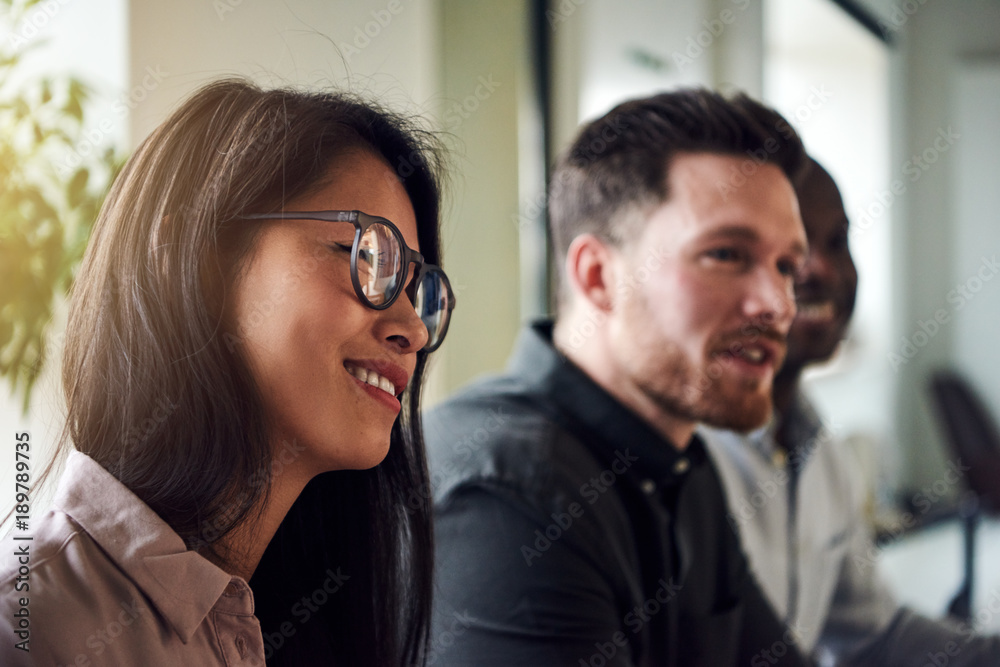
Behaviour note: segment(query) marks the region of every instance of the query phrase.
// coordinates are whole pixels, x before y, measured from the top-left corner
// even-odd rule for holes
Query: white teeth
[[[356,366],[352,364],[344,364],[347,371],[362,382],[374,387],[378,388],[395,397],[395,386],[391,381],[372,370]]]
[[[368,371],[366,369],[349,364],[345,364],[345,368],[354,376],[363,382],[367,382]]]
[[[744,358],[753,363],[760,363],[764,358],[764,352],[757,348],[744,348],[741,353]]]

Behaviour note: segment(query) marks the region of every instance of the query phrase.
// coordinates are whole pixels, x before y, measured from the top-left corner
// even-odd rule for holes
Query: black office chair
[[[956,372],[944,370],[932,374],[931,389],[937,414],[944,426],[951,452],[969,469],[965,474],[967,492],[960,506],[964,527],[964,579],[958,592],[947,610],[951,616],[964,620],[970,620],[975,560],[975,533],[981,513],[1000,514],[1000,432],[989,410],[985,407],[972,387]]]

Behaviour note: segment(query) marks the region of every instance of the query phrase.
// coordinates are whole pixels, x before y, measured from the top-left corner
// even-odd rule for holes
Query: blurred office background
[[[598,116],[623,99],[681,85],[742,89],[778,107],[801,133],[810,152],[826,165],[840,185],[854,228],[850,242],[861,275],[858,309],[851,333],[834,362],[809,374],[808,387],[831,429],[857,452],[872,492],[873,507],[911,509],[917,494],[934,491],[929,515],[950,510],[961,489],[946,476],[949,458],[926,391],[929,374],[938,367],[956,367],[970,379],[995,414],[1000,412],[1000,355],[994,346],[1000,324],[1000,279],[993,281],[995,256],[1000,248],[1000,189],[992,183],[1000,172],[1000,3],[990,0],[294,0],[276,3],[254,0],[49,0],[36,6],[3,38],[18,48],[37,40],[21,75],[74,73],[97,90],[87,106],[88,142],[128,151],[201,83],[226,75],[246,75],[266,85],[328,86],[351,89],[426,118],[452,150],[444,235],[445,264],[460,300],[447,343],[435,356],[426,402],[439,401],[475,376],[501,370],[522,322],[548,311],[544,214],[546,169],[582,121]],[[51,352],[25,414],[6,383],[0,384],[0,410],[6,443],[17,429],[31,431],[36,460],[56,441],[63,417],[58,340],[65,321],[65,303],[58,306],[48,332]],[[0,489],[13,488],[12,472],[0,465]],[[1000,572],[989,582],[1000,590]]]

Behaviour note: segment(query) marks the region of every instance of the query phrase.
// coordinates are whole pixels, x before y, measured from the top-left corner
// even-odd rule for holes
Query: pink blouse
[[[93,459],[74,450],[70,455],[51,511],[29,524],[30,532],[17,531],[0,540],[0,665],[181,665],[185,667],[225,665],[264,665],[264,645],[249,586],[242,578],[231,576],[196,552],[187,550],[181,538],[155,513]]]

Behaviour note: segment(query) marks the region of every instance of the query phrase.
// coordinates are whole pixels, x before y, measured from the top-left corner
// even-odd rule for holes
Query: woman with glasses
[[[438,267],[439,161],[433,138],[398,116],[341,94],[262,89],[231,79],[211,84],[197,92],[143,142],[120,173],[100,213],[74,286],[63,369],[68,415],[65,437],[73,443],[51,512],[34,522],[31,535],[16,531],[2,541],[4,554],[28,544],[30,572],[23,593],[13,593],[20,573],[17,558],[0,560],[0,664],[35,664],[306,665],[412,665],[424,661],[430,604],[431,551],[428,507],[408,508],[404,499],[428,483],[417,405],[427,354],[441,345],[455,301],[446,276]],[[23,605],[31,615],[24,628],[14,615]],[[26,629],[30,653],[15,646]]]

